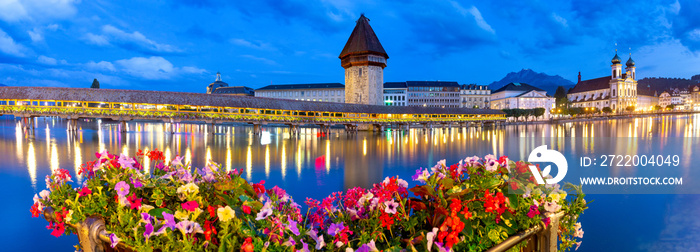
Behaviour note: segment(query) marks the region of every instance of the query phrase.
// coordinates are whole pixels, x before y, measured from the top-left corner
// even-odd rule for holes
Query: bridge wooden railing
[[[459,122],[498,121],[505,120],[505,116],[501,114],[403,114],[345,113],[321,111],[278,110],[254,108],[239,108],[200,106],[125,103],[106,103],[94,102],[43,100],[0,100],[0,113],[30,116],[45,115],[83,117],[131,117],[153,119],[213,120],[250,122],[255,121],[265,121],[291,123],[297,122],[308,123],[333,123],[337,124],[350,123],[442,123]]]

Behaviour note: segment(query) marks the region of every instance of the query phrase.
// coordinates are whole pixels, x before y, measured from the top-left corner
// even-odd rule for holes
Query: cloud
[[[238,2],[232,6],[236,8],[245,16],[258,19],[261,15],[266,16],[273,17],[275,21],[287,24],[298,23],[300,22],[316,30],[328,33],[333,33],[340,32],[346,25],[347,21],[356,19],[359,13],[356,9],[356,5],[365,8],[373,2],[369,1],[333,1],[317,0],[313,1],[297,0],[280,1],[272,0],[262,0],[256,1]],[[220,5],[214,4],[210,7],[216,8]]]
[[[700,18],[697,17],[697,13],[700,13],[700,2],[693,0],[680,0],[668,6],[667,11],[668,19],[670,19],[672,24],[672,32],[675,38],[679,39],[681,43],[690,49],[696,52],[700,51],[700,25]]]
[[[109,45],[110,44],[106,36],[93,34],[94,33],[87,33],[84,37],[85,40],[90,44],[101,46]]]
[[[28,34],[33,42],[38,42],[43,41],[44,38],[43,37],[42,31],[38,28],[35,27],[34,29],[27,31]]]
[[[241,55],[241,57],[264,63],[270,65],[278,65],[278,63],[276,61],[269,59],[252,55]]]
[[[104,46],[113,44],[128,50],[132,50],[146,54],[154,55],[157,54],[166,54],[183,52],[178,48],[171,45],[158,43],[148,38],[144,35],[137,31],[130,33],[124,31],[111,25],[104,25],[102,28],[102,34],[98,34],[88,33],[84,36],[84,40],[93,45]]]
[[[142,57],[135,57],[128,59],[118,60],[113,63],[120,68],[119,70],[136,77],[143,78],[149,80],[155,80],[168,79],[183,74],[197,74],[206,72],[205,70],[190,66],[182,67],[183,68],[175,67],[170,61],[158,56],[153,56],[148,58]]]
[[[2,30],[0,30],[0,52],[12,56],[20,57],[24,57],[25,53],[28,49],[22,45],[18,43],[15,42],[14,39]]]
[[[85,64],[85,66],[91,69],[101,71],[109,71],[114,72],[117,70],[111,62],[103,61],[97,62],[97,63],[93,61],[89,61],[89,62]]]
[[[37,62],[41,64],[50,65],[57,65],[58,63],[58,61],[54,58],[49,57],[42,55],[41,54],[38,58]]]
[[[81,1],[79,0],[7,0],[3,0],[0,4],[0,20],[8,22],[29,21],[40,22],[58,19],[63,19],[71,17],[77,13],[75,5]]]
[[[464,7],[457,2],[453,1],[446,3],[437,3],[425,4],[421,2],[409,4],[400,8],[399,16],[407,23],[413,37],[417,41],[432,48],[433,52],[440,54],[447,54],[460,51],[464,51],[479,45],[488,44],[492,44],[496,42],[496,31],[487,21],[476,6]]]
[[[230,40],[231,43],[235,45],[246,47],[259,50],[274,50],[274,47],[269,44],[270,43],[265,43],[261,41],[250,41],[243,39],[239,38],[235,38]]]

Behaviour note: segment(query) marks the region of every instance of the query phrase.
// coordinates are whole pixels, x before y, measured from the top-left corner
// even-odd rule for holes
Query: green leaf
[[[166,212],[170,214],[173,214],[173,211],[169,209],[165,208],[154,208],[156,209],[152,209],[147,213],[150,215],[160,219],[164,218],[162,214],[164,212]]]
[[[508,194],[508,196],[511,206],[516,209],[519,207],[519,201],[520,195],[518,194]]]
[[[442,179],[442,183],[444,187],[449,189],[453,187],[454,185],[454,180],[449,178],[444,178],[446,179]]]
[[[429,196],[433,197],[435,196],[435,192],[433,188],[431,186],[427,185],[423,185],[421,186],[417,186],[410,189],[408,190],[414,193],[416,195],[420,197],[425,196]]]

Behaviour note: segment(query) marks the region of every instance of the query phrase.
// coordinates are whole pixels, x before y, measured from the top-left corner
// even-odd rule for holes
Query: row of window
[[[411,97],[458,97],[459,95],[455,93],[409,93],[408,96]]]
[[[408,91],[419,91],[438,92],[458,92],[459,90],[459,88],[455,87],[410,87],[409,86]]]
[[[470,94],[485,95],[489,95],[490,93],[490,91],[476,90],[461,90],[461,94]]]
[[[257,96],[264,97],[287,97],[320,96],[343,96],[344,90],[316,90],[310,91],[305,91],[256,91]]]
[[[384,96],[385,101],[386,100],[397,101],[405,101],[405,96]]]
[[[459,100],[455,99],[409,99],[409,103],[451,103],[458,104],[459,102]]]
[[[489,100],[489,98],[485,97],[468,97],[467,99],[465,96],[462,100],[463,102],[470,101],[483,101],[488,102]]]

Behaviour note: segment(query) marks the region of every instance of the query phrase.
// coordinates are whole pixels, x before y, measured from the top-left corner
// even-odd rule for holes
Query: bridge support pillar
[[[262,129],[261,124],[253,124],[253,133],[256,135],[258,135],[262,133]]]
[[[122,133],[126,133],[127,131],[127,125],[126,121],[121,121],[119,122],[120,126],[120,132]]]
[[[34,126],[35,118],[31,116],[27,116],[29,117],[21,117],[20,120],[20,125],[21,125],[23,129],[34,129]]]

